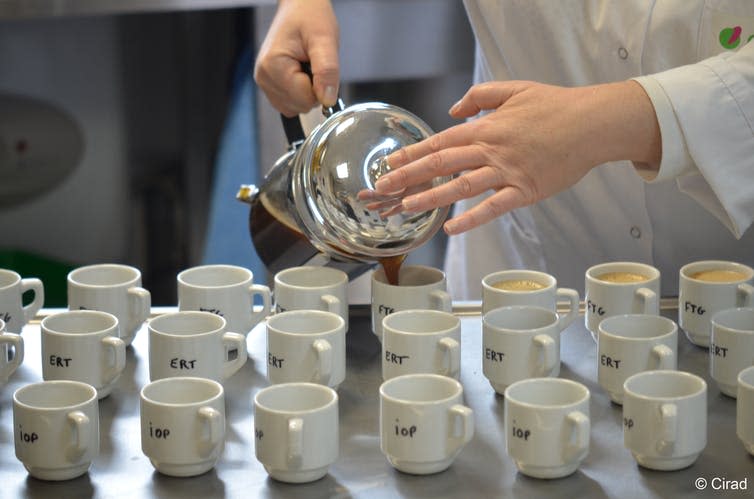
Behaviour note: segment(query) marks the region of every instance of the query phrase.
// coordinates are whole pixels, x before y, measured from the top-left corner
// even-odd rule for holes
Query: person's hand
[[[254,73],[254,78],[273,106],[284,115],[290,117],[307,112],[318,103],[331,108],[337,101],[339,79],[338,44],[338,24],[329,0],[280,0],[274,19],[257,56]],[[314,81],[302,71],[301,63],[309,61]]]
[[[398,210],[420,212],[473,197],[491,189],[495,192],[475,206],[445,223],[444,228],[448,234],[457,234],[481,225],[508,211],[534,203],[570,187],[596,165],[609,161],[628,159],[658,168],[661,152],[659,129],[651,102],[638,83],[631,81],[587,87],[567,88],[522,81],[486,83],[472,87],[449,111],[454,118],[467,118],[486,110],[491,112],[474,120],[453,127],[393,153],[386,159],[393,170],[375,183],[375,198],[406,191]],[[433,178],[465,172],[447,183],[415,194],[411,187],[424,184]],[[397,210],[394,203],[388,209],[391,214]]]

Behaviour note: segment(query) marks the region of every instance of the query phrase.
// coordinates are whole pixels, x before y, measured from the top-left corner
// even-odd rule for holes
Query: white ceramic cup
[[[520,472],[531,477],[548,479],[564,477],[576,471],[589,452],[590,434],[589,390],[583,385],[570,380],[551,378],[535,378],[518,381],[505,389],[504,414],[507,452]]]
[[[295,310],[273,315],[267,319],[267,373],[269,381],[274,384],[293,382],[311,382],[329,386],[336,389],[345,378],[346,369],[345,322],[337,313],[316,310]]]
[[[246,268],[228,265],[205,265],[184,270],[177,275],[178,307],[180,311],[198,311],[211,312],[224,318],[227,322],[227,329],[245,335],[271,312],[271,291],[267,286],[253,283],[253,273]],[[261,310],[254,312],[254,296],[261,297],[263,304]]]
[[[23,278],[16,272],[0,268],[0,319],[5,322],[7,331],[14,333],[21,333],[23,328],[36,314],[42,307],[44,303],[44,287],[42,281],[36,278]],[[33,293],[33,300],[24,307],[22,301],[22,295],[31,289]]]
[[[381,341],[382,337],[382,319],[389,314],[402,310],[417,309],[430,309],[451,312],[452,308],[451,298],[447,290],[446,277],[443,271],[432,267],[417,265],[405,265],[400,268],[398,285],[392,285],[388,283],[384,270],[380,268],[374,271],[371,278],[372,316],[372,331]]]
[[[383,320],[382,355],[382,374],[383,380],[406,374],[423,373],[439,374],[458,379],[460,374],[461,344],[461,322],[459,318],[448,312],[432,310],[404,310],[386,316]]]
[[[640,314],[659,315],[660,283],[660,272],[655,267],[646,264],[631,262],[609,262],[590,267],[585,274],[585,326],[591,332],[593,339],[597,341],[599,323],[606,318],[617,315],[632,314]],[[648,279],[638,282],[608,282],[598,277],[609,273],[623,273],[638,274]]]
[[[278,313],[291,310],[320,310],[332,312],[341,316],[345,322],[346,331],[348,331],[349,312],[347,291],[348,277],[346,273],[338,269],[319,266],[302,266],[285,269],[277,273],[274,278],[274,292],[275,312]]]
[[[711,342],[709,346],[710,372],[711,376],[717,383],[721,392],[731,397],[737,397],[737,384],[738,374],[744,369],[754,365],[754,308],[735,308],[720,311],[711,317]]]
[[[90,310],[63,311],[46,317],[41,321],[41,348],[42,374],[44,380],[71,380],[91,384],[96,390],[100,399],[110,394],[126,365],[126,345],[118,336],[118,321],[115,316],[106,312]]]
[[[569,306],[564,323],[566,327],[572,323],[578,315],[580,305],[578,292],[574,289],[557,287],[557,280],[551,275],[543,272],[528,270],[505,270],[489,274],[482,279],[482,310],[483,314],[495,308],[506,306],[524,305],[537,306],[557,311],[557,301],[567,301]],[[494,284],[508,281],[522,281],[535,283],[541,288],[527,290],[501,289]]]
[[[508,386],[519,380],[535,377],[558,377],[560,370],[560,335],[565,326],[566,316],[559,317],[554,311],[540,307],[526,306],[498,307],[483,315],[482,336],[482,361],[483,373],[497,393],[502,394]]]
[[[180,477],[195,476],[206,472],[213,468],[217,462],[224,446],[226,425],[224,391],[220,383],[205,378],[182,377],[161,379],[145,385],[140,392],[141,449],[156,470],[166,475]]]
[[[6,332],[6,326],[4,321],[0,319],[0,382],[5,382],[21,364],[24,358],[24,343],[23,339],[20,335]]]
[[[247,361],[246,339],[244,335],[225,331],[226,323],[224,318],[209,312],[191,311],[184,311],[159,315],[148,322],[149,338],[149,372],[151,381],[172,377],[200,377],[222,382],[238,371]]]
[[[67,285],[68,307],[70,311],[87,309],[107,312],[117,317],[119,325],[120,337],[126,344],[130,345],[141,326],[149,316],[151,307],[151,296],[148,290],[141,287],[141,272],[134,267],[118,264],[97,264],[78,268],[70,272],[67,277]]]
[[[679,325],[683,330],[690,341],[699,346],[708,347],[711,333],[711,317],[719,311],[730,308],[752,306],[752,300],[754,296],[754,288],[752,284],[754,277],[754,269],[745,265],[728,261],[708,260],[690,263],[682,267],[679,272],[679,294],[678,303]],[[721,282],[706,281],[691,277],[699,273],[713,270],[734,273],[739,273],[741,277]]]
[[[637,463],[646,468],[658,470],[676,470],[688,467],[695,462],[707,443],[707,386],[703,379],[688,372],[668,370],[656,370],[638,373],[628,378],[624,384],[623,417],[625,447],[630,450]]]
[[[405,473],[422,475],[440,472],[448,468],[474,434],[473,410],[463,405],[463,387],[457,380],[436,374],[409,374],[386,380],[380,387],[380,443],[382,452],[393,467]]]
[[[311,482],[319,479],[326,475],[330,465],[337,460],[339,453],[339,427],[338,396],[334,390],[322,385],[310,383],[285,383],[267,387],[259,391],[253,398],[254,412],[255,454],[271,477],[282,482],[297,483]]]
[[[628,377],[641,371],[668,369],[675,370],[677,366],[678,338],[678,328],[675,322],[670,319],[657,315],[635,314],[608,317],[599,324],[597,367],[599,385],[609,394],[612,401],[622,405],[623,397],[623,384]]]
[[[754,365],[741,371],[738,376],[737,383],[737,413],[736,421],[737,435],[744,445],[749,454],[754,455],[754,417],[752,416],[754,413]]]
[[[58,481],[71,479],[86,473],[92,461],[99,454],[99,410],[96,390],[90,385],[75,381],[61,380],[57,381],[47,381],[26,385],[16,390],[13,396],[13,425],[16,457],[21,461],[31,476],[44,480]]]

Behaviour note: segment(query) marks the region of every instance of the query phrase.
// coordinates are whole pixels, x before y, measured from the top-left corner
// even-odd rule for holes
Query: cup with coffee
[[[711,376],[717,383],[721,392],[726,395],[735,398],[737,394],[737,378],[739,373],[746,368],[754,365],[754,308],[733,308],[717,312],[711,319],[711,341],[709,347],[710,371]]]
[[[577,291],[569,288],[557,288],[557,280],[551,275],[543,272],[528,270],[505,270],[489,274],[482,279],[482,314],[496,308],[504,306],[523,305],[539,306],[557,311],[557,303],[563,301],[568,302],[568,312],[561,316],[564,328],[571,324],[578,315],[579,311],[579,295]]]
[[[24,342],[21,335],[5,332],[5,322],[0,319],[0,382],[4,382],[8,380],[9,376],[19,367],[24,358]]]
[[[389,283],[383,267],[374,271],[371,278],[371,303],[372,331],[381,341],[383,332],[382,321],[385,316],[401,310],[418,309],[427,309],[451,312],[452,308],[451,298],[447,290],[446,277],[443,271],[432,267],[417,265],[403,265],[400,269],[397,285]]]
[[[694,262],[683,266],[679,272],[679,291],[678,306],[679,324],[690,341],[698,346],[709,347],[711,331],[711,317],[721,310],[738,307],[751,307],[754,295],[754,269],[746,265],[729,261],[707,260]]]
[[[655,370],[638,373],[628,378],[624,384],[623,416],[624,446],[630,450],[637,463],[643,467],[656,470],[676,470],[686,468],[695,462],[707,444],[707,386],[703,378],[687,372],[670,370]]]
[[[21,333],[23,328],[35,315],[42,307],[44,303],[44,286],[41,280],[34,278],[23,278],[16,272],[0,268],[0,320],[4,320],[6,331],[14,333]],[[22,296],[29,291],[33,293],[33,300],[25,306],[22,302]]]
[[[659,315],[660,281],[660,272],[653,266],[641,263],[631,262],[609,262],[590,267],[585,274],[585,325],[592,335],[593,339],[597,341],[599,323],[608,317],[627,314],[642,314]]]
[[[129,346],[144,322],[149,317],[151,306],[151,293],[142,287],[142,276],[139,270],[131,266],[119,264],[95,264],[74,269],[67,275],[67,285],[68,309],[72,311],[77,310],[96,310],[110,313],[118,319],[120,338]]]

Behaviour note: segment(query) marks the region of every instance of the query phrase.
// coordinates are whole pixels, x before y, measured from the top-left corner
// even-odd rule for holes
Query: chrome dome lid
[[[351,106],[332,115],[311,133],[300,149],[303,153],[294,164],[293,198],[303,222],[314,237],[319,250],[331,253],[335,251],[347,258],[371,261],[407,253],[425,242],[435,234],[448,215],[449,206],[419,213],[399,213],[383,218],[379,210],[367,208],[371,201],[360,199],[358,193],[366,189],[372,190],[377,179],[390,170],[384,157],[404,146],[418,142],[432,135],[433,131],[425,122],[404,109],[384,103],[364,103]],[[450,181],[450,176],[435,179],[422,186],[421,190]]]

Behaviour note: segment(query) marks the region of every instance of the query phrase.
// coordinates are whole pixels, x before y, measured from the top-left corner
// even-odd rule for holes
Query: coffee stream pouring
[[[306,137],[298,117],[290,118],[281,116],[290,146],[287,152],[279,158],[259,188],[252,185],[242,185],[237,198],[250,204],[249,227],[253,244],[259,257],[271,273],[299,265],[326,265],[344,270],[351,278],[357,277],[378,262],[399,262],[407,253],[423,244],[435,234],[447,217],[448,206],[419,213],[401,213],[385,215],[389,200],[383,202],[382,208],[374,208],[373,200],[361,199],[360,192],[373,189],[376,181],[391,169],[384,158],[392,152],[429,137],[433,132],[422,120],[404,109],[384,103],[362,103],[345,108],[339,98],[336,108],[323,108],[325,120]],[[451,177],[441,177],[427,183],[421,189],[446,183]]]

